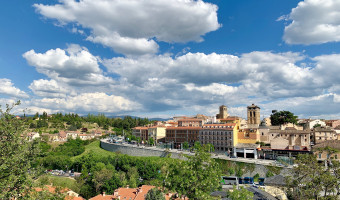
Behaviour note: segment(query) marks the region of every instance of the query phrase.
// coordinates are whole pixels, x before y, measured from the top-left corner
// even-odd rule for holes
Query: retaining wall
[[[121,144],[109,143],[104,140],[101,140],[101,148],[102,148],[108,151],[114,152],[118,152],[132,156],[151,157],[149,156],[164,157],[169,156],[172,158],[185,160],[187,158],[182,155],[185,153],[181,152],[167,151],[153,147],[146,147],[127,145]],[[265,177],[268,170],[266,166],[264,165],[259,164],[255,164],[255,168],[253,172],[247,172],[242,176],[248,177],[252,177],[256,174],[258,173],[261,177]],[[284,168],[284,166],[281,170],[280,174],[284,176],[287,176],[291,174],[291,168]],[[186,152],[185,154],[193,155],[193,153],[190,153],[192,154]],[[220,158],[218,159],[224,159],[222,158],[218,157]],[[230,162],[234,162],[236,161],[232,161]],[[214,157],[216,156],[211,156]]]

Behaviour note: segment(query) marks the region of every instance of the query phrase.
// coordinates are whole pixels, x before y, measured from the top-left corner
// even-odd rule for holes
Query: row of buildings
[[[90,140],[96,138],[98,138],[108,133],[104,132],[103,132],[99,130],[94,130],[89,133],[85,133],[78,131],[60,131],[57,133],[52,134],[50,133],[44,133],[40,134],[37,132],[31,132],[27,133],[27,137],[29,141],[31,141],[38,138],[42,138],[47,141],[50,142],[65,142],[69,140],[67,139],[74,139],[79,138],[82,140]]]
[[[269,117],[260,121],[260,107],[253,104],[247,107],[247,120],[236,116],[229,116],[226,106],[222,105],[219,109],[219,113],[214,117],[208,117],[203,115],[199,115],[192,117],[176,117],[164,123],[158,122],[150,126],[134,128],[132,134],[146,141],[153,138],[156,143],[164,143],[169,145],[173,148],[179,149],[182,148],[184,143],[188,143],[191,146],[198,141],[202,144],[213,144],[216,152],[222,152],[228,155],[237,157],[274,159],[280,156],[285,156],[292,157],[302,153],[310,153],[313,145],[328,141],[340,140],[340,120],[319,120],[303,119],[298,121],[299,125],[291,124],[285,124],[278,126],[271,126]]]

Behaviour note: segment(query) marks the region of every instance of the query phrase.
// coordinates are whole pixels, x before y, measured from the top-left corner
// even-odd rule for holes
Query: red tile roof
[[[146,195],[150,189],[155,188],[155,186],[146,185],[142,185],[142,187],[140,187],[136,196],[134,200],[144,200]]]
[[[96,196],[89,199],[90,200],[108,200],[117,199],[113,196],[115,195],[108,195],[102,194],[104,195],[100,194]]]
[[[198,127],[189,126],[185,126],[183,127],[167,127],[166,130],[198,130],[203,129],[201,127],[197,126]]]

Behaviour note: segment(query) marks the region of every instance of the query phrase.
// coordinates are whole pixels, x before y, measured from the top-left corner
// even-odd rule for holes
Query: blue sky
[[[15,112],[27,108],[27,113],[43,112],[104,113],[108,115],[130,115],[154,117],[167,117],[177,115],[191,115],[199,113],[213,116],[218,110],[218,106],[224,104],[228,106],[230,114],[245,117],[247,105],[255,103],[261,107],[261,113],[264,117],[270,115],[271,110],[289,110],[303,118],[340,118],[340,81],[338,77],[340,70],[340,0],[307,0],[303,1],[289,0],[211,0],[207,1],[191,0],[128,0],[124,1],[108,0],[58,0],[25,1],[13,0],[2,2],[0,23],[2,27],[0,41],[0,105],[20,100],[22,104]]]

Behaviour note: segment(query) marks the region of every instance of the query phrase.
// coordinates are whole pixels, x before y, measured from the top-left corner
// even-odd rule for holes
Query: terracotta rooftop
[[[177,121],[203,121],[203,119],[191,118],[187,118],[185,119],[181,119]]]
[[[56,187],[49,185],[47,185],[42,188],[38,187],[34,188],[35,191],[40,192],[44,190],[46,190],[50,192],[51,193],[55,193],[56,189]],[[68,194],[65,198],[65,200],[85,200],[85,199],[79,196],[75,193],[78,197],[74,196],[69,196]],[[67,188],[61,188],[60,192],[63,193],[67,193],[71,191],[73,193],[74,193],[73,191]]]
[[[181,127],[167,127],[166,130],[198,130],[203,129],[201,127],[197,126],[198,127],[188,126],[183,126]]]
[[[229,116],[229,117],[221,119],[218,120],[236,120],[240,119],[240,117],[234,116]]]
[[[271,129],[270,128],[269,133],[273,133],[288,134],[310,134],[310,131],[306,130],[275,130]]]
[[[89,199],[90,200],[110,200],[117,199],[113,196],[115,195],[108,195],[102,194],[104,195],[100,194],[96,196]]]
[[[322,148],[324,148],[328,146],[329,147],[340,150],[340,141],[338,140],[331,140],[327,141],[317,144],[313,146],[313,149]]]
[[[323,132],[324,131],[331,132],[335,131],[330,127],[326,127],[320,126],[322,127],[316,127],[312,130],[315,132],[316,131],[322,131]]]
[[[150,189],[155,188],[155,186],[146,185],[142,185],[142,187],[138,189],[139,191],[136,196],[134,200],[143,200],[145,199],[145,195],[147,194]]]

